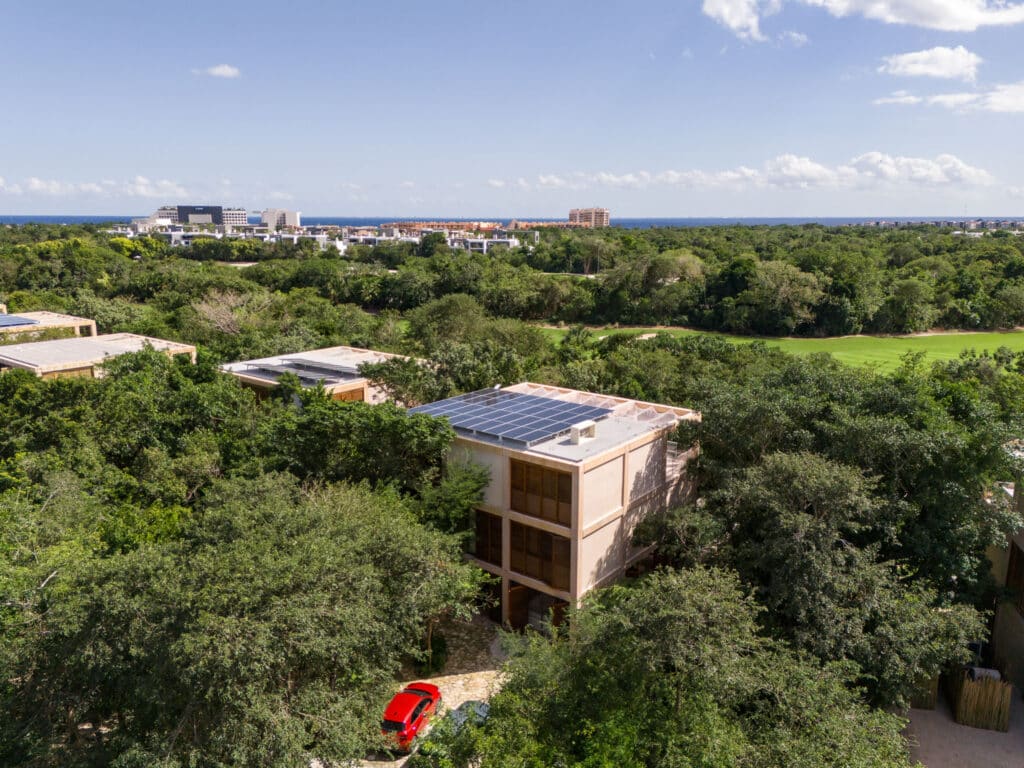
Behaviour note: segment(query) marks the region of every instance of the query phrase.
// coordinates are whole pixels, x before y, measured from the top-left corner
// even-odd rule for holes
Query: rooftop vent
[[[592,420],[585,420],[571,426],[570,431],[570,442],[576,446],[586,440],[596,438],[596,423]]]

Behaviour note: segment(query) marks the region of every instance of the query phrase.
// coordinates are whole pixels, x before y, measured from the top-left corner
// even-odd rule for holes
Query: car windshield
[[[404,727],[404,723],[386,719],[382,720],[381,727],[383,731],[394,732],[402,731]]]

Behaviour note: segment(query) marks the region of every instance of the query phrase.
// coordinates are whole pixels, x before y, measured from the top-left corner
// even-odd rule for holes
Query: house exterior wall
[[[1024,618],[1014,604],[1003,602],[996,610],[992,640],[995,662],[1009,680],[1019,688],[1024,686]]]
[[[607,515],[622,507],[624,475],[624,457],[619,455],[587,470],[582,477],[582,513],[580,521],[584,529],[602,519]]]
[[[1006,600],[996,606],[992,629],[991,643],[995,662],[1009,680],[1019,687],[1024,687],[1024,617],[1012,600]],[[991,573],[997,585],[1006,586],[1008,573],[1010,545],[1003,547],[990,547],[986,553],[991,563]],[[1019,532],[1010,539],[1024,550],[1024,532]]]
[[[626,543],[622,536],[622,517],[618,517],[580,540],[577,576],[578,592],[580,596],[606,580],[611,581],[620,574],[624,566]]]
[[[669,429],[645,435],[641,438],[583,462],[572,462],[457,436],[451,459],[458,461],[470,461],[487,467],[491,475],[479,510],[501,518],[502,546],[501,564],[487,563],[470,556],[482,568],[502,578],[502,620],[508,622],[510,591],[513,582],[570,603],[577,601],[591,589],[610,583],[621,576],[630,563],[647,552],[631,546],[633,529],[644,516],[664,507],[673,478],[666,478],[667,440]],[[572,478],[572,521],[569,527],[511,509],[511,464],[513,460],[541,466],[570,474]],[[570,539],[569,590],[561,590],[511,569],[511,530],[514,523]]]

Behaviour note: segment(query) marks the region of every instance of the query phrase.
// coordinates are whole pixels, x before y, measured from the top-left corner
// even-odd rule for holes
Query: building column
[[[508,574],[511,570],[511,520],[504,514],[501,519],[502,531],[502,545],[501,566],[502,574],[501,597],[501,616],[503,625],[508,625],[510,618],[510,608],[509,604],[510,582]]]

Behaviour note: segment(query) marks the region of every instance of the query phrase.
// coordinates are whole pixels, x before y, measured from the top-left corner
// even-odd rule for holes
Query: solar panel
[[[579,421],[601,419],[611,413],[611,409],[584,405],[551,398],[497,389],[485,389],[409,409],[413,413],[421,413],[448,418],[452,426],[458,430],[528,446],[547,440],[567,431]]]
[[[35,325],[40,324],[38,320],[23,317],[15,315],[5,314],[0,314],[0,327],[13,327],[25,325]]]

